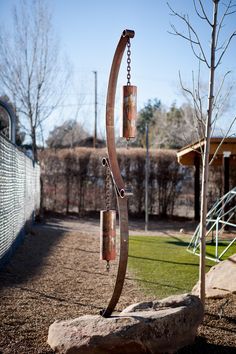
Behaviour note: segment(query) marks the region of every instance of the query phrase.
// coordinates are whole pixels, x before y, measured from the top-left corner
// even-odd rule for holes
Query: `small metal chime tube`
[[[105,260],[108,262],[116,259],[116,210],[101,210],[100,213],[100,258],[101,260]]]
[[[136,127],[137,105],[137,87],[132,85],[125,85],[127,86],[123,86],[123,137],[127,139],[128,140],[132,138],[135,138],[136,134]]]
[[[135,138],[136,134],[136,127],[137,105],[137,87],[132,85],[131,84],[131,58],[130,41],[128,41],[127,46],[127,85],[123,87],[123,137],[127,139],[127,141],[132,138]]]

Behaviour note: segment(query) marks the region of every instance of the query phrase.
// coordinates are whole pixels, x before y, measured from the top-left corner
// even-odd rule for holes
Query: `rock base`
[[[108,318],[104,318],[98,315],[94,316],[90,315],[82,316],[76,319],[64,321],[56,321],[49,327],[48,343],[53,350],[58,353],[77,354],[149,354],[174,353],[179,349],[190,344],[194,341],[196,335],[197,329],[203,318],[203,310],[201,302],[197,296],[185,294],[183,295],[173,296],[160,301],[154,301],[138,303],[130,306],[118,315]]]
[[[206,275],[206,282],[205,286],[206,298],[223,298],[231,294],[236,294],[236,253],[226,260],[221,262],[216,265],[212,267]],[[199,281],[192,290],[192,294],[197,295],[200,293],[199,287]]]

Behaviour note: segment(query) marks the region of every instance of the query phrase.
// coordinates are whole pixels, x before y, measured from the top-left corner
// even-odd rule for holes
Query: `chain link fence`
[[[39,165],[35,163],[6,138],[0,134],[0,267],[11,254],[16,246],[25,234],[25,227],[27,222],[31,222],[40,206],[40,169]]]

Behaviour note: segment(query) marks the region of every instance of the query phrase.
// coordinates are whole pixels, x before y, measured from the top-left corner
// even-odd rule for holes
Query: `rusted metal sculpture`
[[[120,252],[118,268],[116,280],[112,296],[108,304],[107,308],[101,311],[102,317],[109,317],[112,313],[120,297],[124,282],[127,267],[128,255],[128,208],[127,203],[129,192],[125,187],[125,184],[121,175],[117,158],[115,142],[114,119],[114,109],[117,80],[121,62],[126,46],[128,47],[127,56],[127,85],[124,89],[123,112],[124,117],[123,130],[123,135],[127,140],[135,136],[135,130],[134,119],[136,115],[136,87],[130,85],[130,39],[134,37],[135,33],[133,30],[124,30],[117,46],[114,56],[111,68],[108,87],[106,107],[106,134],[108,154],[108,158],[103,158],[103,163],[111,177],[115,188],[117,202],[119,215],[120,237]],[[107,211],[101,211],[101,219],[102,247],[108,249],[107,253],[104,249],[101,256],[109,262],[109,258],[113,258],[114,252],[112,243],[114,240],[114,211],[109,210],[110,200],[108,178],[106,178],[107,185],[106,188],[106,199]]]

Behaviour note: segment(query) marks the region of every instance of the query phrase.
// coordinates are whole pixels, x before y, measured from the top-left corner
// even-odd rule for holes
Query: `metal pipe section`
[[[100,215],[100,248],[101,246],[100,253],[100,259],[103,260],[110,261],[115,260],[116,256],[116,210],[101,210]]]
[[[127,29],[125,29],[122,34],[124,36],[122,37],[126,37],[133,38],[135,35],[135,31]]]
[[[137,86],[128,85],[127,86],[123,86],[123,137],[127,139],[128,140],[132,138],[135,138],[136,134],[136,127],[137,105]]]

